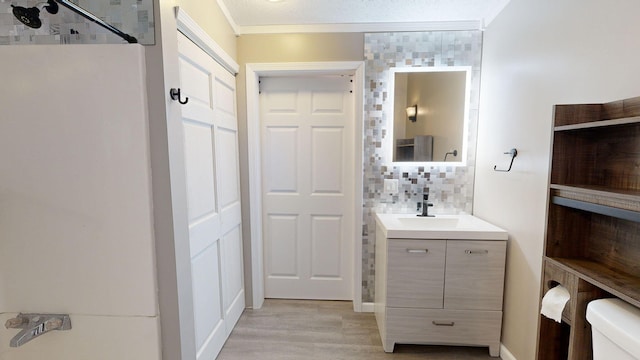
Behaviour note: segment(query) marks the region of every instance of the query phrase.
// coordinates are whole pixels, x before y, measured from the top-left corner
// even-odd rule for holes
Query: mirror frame
[[[470,104],[471,84],[472,66],[448,66],[446,67],[394,67],[389,69],[388,106],[389,112],[387,131],[388,133],[386,144],[385,143],[388,162],[395,166],[423,166],[427,167],[452,166],[466,166],[468,153],[469,139],[469,116]],[[460,161],[433,161],[429,162],[411,161],[393,161],[394,145],[395,98],[394,94],[395,90],[395,73],[414,73],[416,72],[465,72],[465,93],[463,122],[462,149],[459,151]]]

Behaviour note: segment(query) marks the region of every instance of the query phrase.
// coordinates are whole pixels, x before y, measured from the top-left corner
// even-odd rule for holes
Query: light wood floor
[[[394,353],[388,355],[383,351],[374,315],[370,313],[354,313],[351,302],[327,301],[273,300],[268,299],[261,310],[246,309],[219,355],[217,360],[339,360],[418,359],[445,360],[498,359],[489,357],[488,348],[401,345],[396,345]]]

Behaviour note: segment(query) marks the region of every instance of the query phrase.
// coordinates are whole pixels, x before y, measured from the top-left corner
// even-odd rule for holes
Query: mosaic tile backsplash
[[[479,93],[482,41],[482,31],[434,31],[428,32],[365,33],[364,49],[365,63],[365,113],[363,157],[364,161],[363,238],[363,302],[373,302],[375,287],[375,225],[374,212],[401,213],[417,213],[416,204],[422,200],[422,193],[429,192],[429,201],[435,205],[430,211],[435,214],[472,213]],[[394,166],[388,156],[386,149],[392,141],[388,135],[393,126],[392,105],[389,96],[389,69],[395,67],[446,67],[451,66],[472,66],[467,159],[466,166]],[[392,196],[383,192],[383,179],[399,179],[399,193]]]
[[[46,4],[46,0],[0,0],[0,45],[47,44],[113,44],[126,43],[123,39],[93,22],[60,5],[58,14],[51,14],[42,8]],[[73,0],[72,2],[125,33],[135,37],[142,44],[154,44],[154,31],[153,0]],[[14,17],[11,5],[28,8],[39,7],[42,25],[39,29],[29,28]]]

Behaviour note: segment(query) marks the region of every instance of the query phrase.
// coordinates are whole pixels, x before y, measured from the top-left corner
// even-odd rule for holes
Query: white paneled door
[[[179,63],[182,96],[189,98],[188,103],[182,106],[182,123],[183,127],[191,267],[197,359],[213,359],[217,355],[244,308],[239,179],[236,107],[235,98],[235,77],[184,36],[178,33]]]
[[[265,274],[265,298],[324,299],[351,300],[353,287],[352,238],[354,182],[353,176],[354,156],[353,152],[354,104],[351,76],[316,76],[312,77],[266,77],[260,79],[260,104],[263,188],[263,227]]]

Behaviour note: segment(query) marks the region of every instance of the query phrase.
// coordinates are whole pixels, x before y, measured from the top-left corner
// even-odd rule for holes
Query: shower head
[[[48,13],[53,14],[57,14],[59,9],[58,3],[53,0],[48,0],[47,3],[43,8],[47,10]]]
[[[51,14],[56,14],[59,9],[59,4],[81,16],[101,26],[119,36],[129,43],[136,43],[138,42],[136,38],[123,32],[79,6],[67,0],[47,0],[47,2],[39,3],[36,7],[28,8],[11,5],[13,9],[13,13],[16,18],[24,24],[33,28],[40,28],[42,25],[39,15],[40,11],[37,6],[45,4],[42,8]]]
[[[39,18],[40,10],[36,7],[26,8],[21,6],[17,6],[11,5],[13,14],[18,20],[27,26],[34,28],[40,28],[42,25],[41,21]],[[53,0],[48,0],[46,4],[42,7],[45,9],[51,14],[55,14],[58,12],[59,8],[58,4]]]
[[[40,28],[42,25],[41,21],[39,18],[39,13],[40,13],[39,9],[35,7],[29,8],[18,6],[11,5],[13,9],[12,11],[14,16],[21,22],[25,25],[32,28]]]

